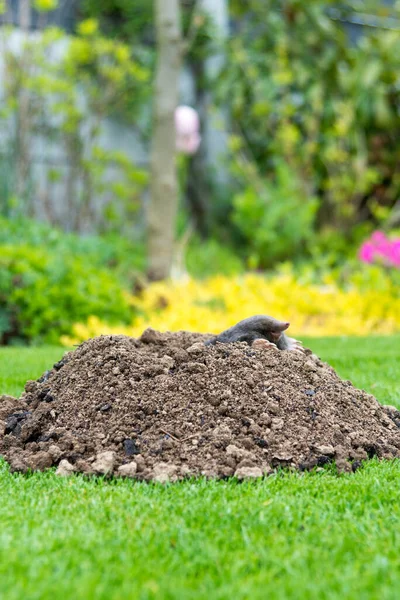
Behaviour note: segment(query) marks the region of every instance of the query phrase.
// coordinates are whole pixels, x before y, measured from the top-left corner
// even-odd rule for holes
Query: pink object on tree
[[[176,107],[175,114],[176,144],[177,151],[187,154],[193,154],[197,151],[201,141],[200,130],[200,121],[197,111],[191,107],[184,105]]]

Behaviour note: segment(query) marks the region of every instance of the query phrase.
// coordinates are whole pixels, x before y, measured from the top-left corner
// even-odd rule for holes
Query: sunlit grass
[[[176,599],[335,599],[397,599],[400,586],[400,464],[371,462],[353,475],[337,476],[331,471],[307,474],[278,474],[263,481],[249,483],[192,481],[164,486],[126,481],[108,482],[76,476],[66,480],[58,478],[51,472],[28,476],[10,475],[4,462],[0,467],[0,597],[8,600],[33,599]],[[400,337],[308,339],[307,344],[337,368],[341,376],[376,394],[380,402],[400,405],[399,357]],[[0,349],[0,393],[19,394],[26,379],[37,377],[64,354],[61,348]]]

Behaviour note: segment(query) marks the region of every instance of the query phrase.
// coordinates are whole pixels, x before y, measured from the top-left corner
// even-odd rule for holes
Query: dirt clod
[[[341,472],[352,472],[370,457],[391,458],[400,456],[400,413],[394,406],[381,406],[373,396],[340,379],[333,369],[307,349],[303,353],[282,351],[272,345],[267,348],[251,349],[244,343],[203,345],[208,336],[183,332],[165,334],[149,329],[138,339],[121,336],[103,336],[89,340],[65,356],[35,382],[28,381],[20,400],[7,396],[0,397],[0,452],[10,464],[13,471],[42,470],[56,465],[58,475],[68,475],[74,472],[168,482],[192,476],[258,478],[282,467],[301,470],[319,468],[334,461]]]
[[[95,473],[101,474],[105,474],[112,473],[115,465],[115,461],[116,457],[114,451],[106,451],[98,454],[94,463],[93,464],[93,469]]]
[[[241,466],[235,471],[234,475],[239,479],[245,479],[258,478],[263,476],[263,472],[262,471],[259,467],[253,466]]]
[[[136,475],[137,469],[137,464],[134,460],[132,462],[122,465],[118,468],[118,474],[125,477],[133,477]]]
[[[64,477],[70,476],[72,474],[77,470],[75,468],[68,460],[65,459],[61,460],[56,471],[56,475]]]

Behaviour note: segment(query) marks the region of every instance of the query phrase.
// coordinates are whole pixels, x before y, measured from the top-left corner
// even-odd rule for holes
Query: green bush
[[[90,315],[96,315],[110,323],[129,323],[133,317],[127,293],[133,285],[138,271],[142,265],[143,251],[121,240],[94,237],[82,238],[72,235],[67,235],[43,225],[26,221],[10,222],[0,218],[0,343],[37,342],[57,343],[61,335],[70,333],[73,322],[85,322]]]
[[[228,42],[226,66],[214,83],[220,104],[231,111],[233,125],[230,167],[235,179],[233,221],[243,234],[250,247],[244,250],[249,254],[275,253],[275,243],[287,240],[286,259],[297,258],[298,243],[293,244],[294,228],[287,232],[288,214],[294,210],[300,215],[299,230],[303,225],[304,198],[319,198],[319,206],[314,225],[315,237],[329,226],[344,234],[350,245],[355,244],[353,234],[358,224],[371,223],[374,227],[390,218],[400,193],[400,179],[396,162],[400,149],[400,130],[398,73],[400,68],[400,31],[376,27],[365,27],[359,39],[354,44],[346,33],[341,18],[331,18],[332,9],[344,19],[347,12],[368,12],[380,15],[383,23],[385,17],[400,17],[400,5],[396,2],[384,7],[376,0],[365,3],[338,3],[331,0],[289,0],[284,3],[277,0],[233,0],[229,8],[237,26],[235,33]],[[282,163],[290,170],[290,176],[299,187],[296,205],[286,177],[282,178],[279,173]],[[257,225],[254,219],[254,207],[264,206],[266,213]],[[308,237],[310,221],[307,220],[304,238]],[[280,250],[275,258],[283,257]]]
[[[302,188],[301,183],[296,176],[286,164],[280,163],[276,169],[276,178],[272,181],[264,180],[257,182],[253,180],[253,185],[249,186],[242,192],[236,195],[233,202],[234,206],[233,221],[246,239],[246,246],[249,257],[249,266],[254,267],[268,267],[278,261],[294,255],[309,245],[314,238],[314,221],[319,201],[314,197],[309,197]]]
[[[228,276],[233,276],[245,271],[245,265],[231,246],[227,245],[223,245],[214,239],[202,240],[197,237],[189,244],[186,255],[186,265],[190,275],[199,278],[220,274]]]
[[[56,228],[44,223],[28,219],[7,219],[0,216],[0,245],[8,244],[17,245],[22,242],[36,248],[46,248],[49,252],[67,255],[72,253],[81,255],[92,263],[102,267],[106,266],[112,268],[125,280],[133,281],[138,271],[143,271],[145,258],[143,245],[138,241],[132,242],[125,238],[114,234],[80,236],[73,233],[66,233]]]

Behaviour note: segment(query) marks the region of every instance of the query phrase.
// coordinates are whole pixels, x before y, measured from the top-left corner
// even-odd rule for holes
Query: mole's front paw
[[[302,342],[294,338],[291,338],[287,337],[288,346],[287,350],[292,351],[303,353],[305,352],[303,347],[302,346]]]
[[[272,345],[276,348],[275,344],[265,339],[261,338],[258,338],[252,342],[252,348],[256,349],[257,350],[262,350],[269,349]]]

